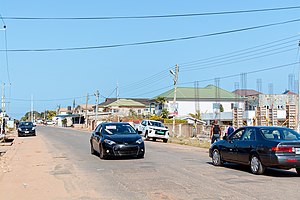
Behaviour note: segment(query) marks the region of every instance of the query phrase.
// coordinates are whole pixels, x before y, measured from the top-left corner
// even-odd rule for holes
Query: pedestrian
[[[236,130],[234,128],[232,122],[230,122],[229,124],[229,128],[228,126],[226,133],[226,136],[228,136]]]
[[[221,134],[221,130],[217,120],[216,119],[212,126],[210,136],[211,140],[211,144],[212,144],[216,141],[220,140]]]

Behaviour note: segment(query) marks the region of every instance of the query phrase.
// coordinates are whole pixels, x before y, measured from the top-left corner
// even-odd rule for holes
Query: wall
[[[195,106],[195,101],[177,101],[178,105],[178,115],[181,116],[185,116],[189,114],[190,113],[196,113]],[[217,102],[214,101],[200,101],[199,104],[201,113],[213,113],[213,104]],[[236,103],[233,101],[221,101],[218,103],[221,103],[224,109],[224,112],[231,112],[232,110],[232,103]],[[172,104],[172,101],[170,101],[167,106],[169,108],[170,108],[170,104]],[[243,102],[241,106],[245,106],[243,104]]]

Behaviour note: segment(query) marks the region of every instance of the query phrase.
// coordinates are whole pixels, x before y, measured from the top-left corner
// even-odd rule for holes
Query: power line
[[[290,7],[284,7],[270,8],[256,9],[246,10],[228,11],[214,12],[196,13],[178,14],[158,15],[154,15],[134,16],[114,16],[94,17],[4,17],[4,19],[11,20],[107,20],[128,19],[147,19],[164,18],[168,18],[189,17],[205,16],[220,15],[236,14],[249,13],[266,12],[275,11],[288,10],[299,9],[300,7],[300,6],[292,6]]]
[[[300,61],[298,62],[282,65],[276,66],[274,67],[270,67],[262,69],[245,72],[248,74],[252,74],[267,71],[282,68],[295,65],[300,63]],[[139,96],[140,96],[153,93],[167,88],[172,88],[173,86],[174,85],[170,85],[165,87],[164,87],[154,90],[140,94],[135,95],[134,97]],[[240,73],[236,74],[235,74],[219,77],[218,78],[219,80],[224,79],[236,77],[240,76]],[[212,79],[197,80],[197,82],[206,82],[213,81],[216,79],[214,78],[210,78]],[[186,85],[194,83],[196,81],[194,81],[190,82],[178,83],[178,85]]]
[[[256,56],[248,58],[246,58],[250,56],[249,55],[244,57],[239,58],[238,60],[234,59],[232,59],[224,60],[227,61],[227,62],[222,61],[213,63],[211,63],[204,65],[197,65],[201,67],[196,67],[198,66],[184,68],[182,71],[184,72],[189,71],[199,70],[201,69],[214,68],[220,66],[228,65],[251,60],[264,57],[275,55],[282,53],[288,52],[291,51],[298,49],[296,48],[291,48],[289,49],[280,51],[263,55],[255,54],[260,56]],[[228,62],[229,60],[231,62]]]
[[[299,35],[294,36],[278,40],[260,45],[254,47],[243,49],[229,53],[200,60],[185,63],[190,63],[194,62],[194,64],[187,64],[182,66],[182,71],[188,71],[197,70],[216,67],[232,64],[236,63],[255,59],[269,56],[287,52],[295,49],[294,48],[281,51],[274,52],[276,50],[280,50],[293,45],[286,46],[269,50],[268,51],[260,52],[258,51],[268,49],[289,43],[297,41],[296,39],[290,40],[291,38],[299,37]],[[127,89],[131,88],[129,94],[130,94],[143,88],[147,87],[152,86],[157,83],[169,76],[168,70],[172,68],[169,67],[151,76],[146,78],[126,85],[120,88]],[[226,59],[229,58],[235,57],[239,56],[239,57],[235,59]],[[251,55],[247,55],[253,52],[257,52]],[[272,51],[274,53],[265,54]],[[201,61],[201,65],[197,63],[195,63]],[[195,67],[186,67],[193,65]],[[286,40],[290,41],[285,42],[281,42]],[[242,57],[238,55],[246,55]],[[138,85],[141,87],[136,87]],[[218,61],[220,62],[215,62]]]
[[[6,51],[13,52],[39,52],[60,51],[66,51],[87,50],[99,49],[114,48],[132,46],[136,46],[152,44],[171,42],[187,40],[190,40],[200,38],[215,36],[220,35],[228,34],[246,31],[275,26],[287,24],[291,23],[300,22],[300,19],[294,19],[286,21],[267,24],[249,27],[237,29],[234,29],[226,31],[217,32],[200,35],[184,37],[167,39],[160,40],[156,40],[140,42],[128,43],[121,44],[103,45],[99,46],[79,47],[58,48],[33,49],[12,49]],[[5,50],[0,50],[0,51],[4,51]]]
[[[295,64],[299,64],[300,62],[294,62],[296,63],[292,63],[283,65],[276,66],[274,67],[270,67],[262,69],[250,71],[249,72],[245,72],[245,73],[250,74],[272,70],[282,68],[295,65]],[[240,76],[240,72],[239,74],[235,74],[219,77],[220,79],[224,79]],[[198,80],[198,82],[206,82],[215,80],[215,78],[210,78],[212,79]],[[187,82],[179,84],[180,85],[184,85],[194,83],[195,81],[191,82]]]
[[[300,35],[296,35],[291,37],[290,37],[275,41],[252,47],[235,51],[207,58],[197,60],[181,63],[180,62],[180,66],[188,66],[200,63],[205,63],[210,61],[211,60],[222,60],[220,59],[235,57],[241,55],[247,54],[252,52],[256,52],[260,50],[268,49],[273,47],[277,47],[284,44],[293,43],[297,41],[300,36]],[[281,41],[287,41],[285,40],[289,40],[287,42],[283,42]],[[296,38],[291,40],[288,39],[294,38]],[[280,42],[282,42],[282,43],[278,43]]]

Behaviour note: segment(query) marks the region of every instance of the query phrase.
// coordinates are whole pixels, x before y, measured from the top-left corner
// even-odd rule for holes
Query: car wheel
[[[153,141],[156,141],[156,138],[153,138]]]
[[[221,156],[219,150],[218,149],[214,149],[212,155],[212,162],[214,166],[221,166],[222,164]]]
[[[300,176],[300,168],[296,168],[296,173],[297,171],[298,176]]]
[[[261,162],[257,155],[253,155],[251,158],[250,162],[251,170],[252,173],[255,174],[259,175],[264,173],[265,169],[265,168]]]
[[[148,131],[146,131],[145,134],[145,140],[149,140],[148,133]]]
[[[96,153],[91,143],[90,147],[91,145],[91,154],[93,155],[97,154]]]
[[[168,142],[168,139],[163,139],[163,142],[166,143]]]
[[[106,157],[104,154],[104,150],[101,144],[99,147],[100,152],[99,153],[99,154],[100,159],[105,159]]]

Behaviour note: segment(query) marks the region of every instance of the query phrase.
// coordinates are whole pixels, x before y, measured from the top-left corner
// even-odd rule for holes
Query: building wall
[[[178,101],[176,102],[178,105],[178,116],[185,116],[189,114],[190,113],[196,113],[196,108],[195,101]],[[215,111],[213,107],[213,105],[217,102],[211,101],[201,101],[199,102],[200,112],[203,113],[214,113]],[[223,108],[224,108],[224,112],[231,112],[232,110],[232,105],[236,103],[237,102],[231,101],[221,101],[218,103],[222,104]],[[171,107],[172,101],[171,101],[167,103],[166,107],[170,112]],[[239,106],[244,106],[244,103],[238,103],[242,105]]]

